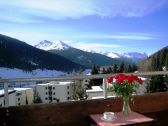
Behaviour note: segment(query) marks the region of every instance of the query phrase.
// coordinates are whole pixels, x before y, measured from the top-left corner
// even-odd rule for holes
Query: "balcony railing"
[[[75,80],[92,79],[98,79],[103,78],[103,92],[104,98],[107,98],[107,87],[106,78],[109,76],[114,75],[116,74],[99,74],[97,75],[83,75],[71,76],[55,77],[50,77],[34,78],[23,78],[7,79],[0,79],[0,83],[4,84],[4,91],[5,103],[5,107],[8,107],[9,105],[8,86],[8,84],[11,82],[30,82],[47,81],[54,81]],[[126,74],[133,74],[139,76],[145,76],[160,75],[164,75],[168,74],[168,71],[157,71],[153,72],[144,72],[128,73],[123,73]]]
[[[106,85],[106,78],[113,74],[104,74],[104,75],[78,76],[55,77],[53,78],[26,78],[18,79],[20,78],[14,79],[0,79],[0,83],[4,83],[5,97],[5,102],[6,107],[0,108],[0,125],[5,126],[15,126],[13,125],[22,126],[78,126],[88,126],[89,120],[89,115],[92,114],[102,113],[106,111],[111,111],[116,112],[121,111],[122,105],[122,100],[120,97],[116,97],[104,99],[88,100],[72,102],[57,103],[47,104],[43,104],[23,106],[14,106],[8,107],[8,84],[11,82],[17,82],[52,81],[75,80],[91,79],[104,78],[103,84],[104,90],[104,98],[108,97],[107,96]],[[140,95],[133,96],[133,101],[130,105],[132,110],[143,114],[153,118],[156,120],[156,126],[164,126],[168,125],[167,117],[168,115],[168,92],[164,93],[155,93]],[[154,72],[147,72],[129,73],[126,74],[132,74],[141,76],[163,75],[168,74],[168,71],[158,71]]]

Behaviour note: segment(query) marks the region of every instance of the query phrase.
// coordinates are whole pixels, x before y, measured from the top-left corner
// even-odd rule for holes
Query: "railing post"
[[[103,78],[103,94],[105,100],[107,97],[107,87],[106,78]]]
[[[6,82],[4,82],[4,97],[5,103],[5,107],[8,107],[9,105],[9,101],[8,88],[8,83]]]

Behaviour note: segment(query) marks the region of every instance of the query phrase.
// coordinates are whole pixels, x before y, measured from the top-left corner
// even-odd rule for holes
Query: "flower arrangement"
[[[108,77],[107,81],[109,82],[107,83],[113,84],[114,90],[116,94],[116,95],[121,96],[131,96],[135,91],[136,93],[136,89],[138,86],[138,84],[142,84],[144,82],[141,79],[136,76],[131,74],[132,75],[119,74],[115,76],[112,76]]]
[[[137,76],[133,75],[117,74],[119,75],[113,76],[108,77],[107,81],[109,82],[107,83],[113,84],[114,90],[116,94],[116,95],[121,96],[122,96],[123,100],[123,106],[122,110],[123,114],[127,116],[128,115],[131,113],[131,109],[129,105],[129,99],[131,95],[135,92],[136,92],[136,87],[137,89],[138,85],[143,83],[143,81],[139,78]]]

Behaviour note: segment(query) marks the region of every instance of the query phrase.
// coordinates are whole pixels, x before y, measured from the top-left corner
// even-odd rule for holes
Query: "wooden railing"
[[[68,102],[53,104],[43,104],[24,106],[14,107],[0,108],[0,125],[3,126],[88,126],[89,124],[89,115],[91,114],[102,113],[106,111],[110,111],[117,112],[121,111],[122,107],[122,100],[119,96],[115,98],[100,99],[94,100],[88,100],[82,101]],[[132,110],[153,118],[156,120],[156,125],[159,126],[167,126],[168,124],[168,119],[167,121],[168,113],[168,92],[163,92],[165,93],[154,93],[134,96],[133,98],[133,102],[130,101],[130,105]]]

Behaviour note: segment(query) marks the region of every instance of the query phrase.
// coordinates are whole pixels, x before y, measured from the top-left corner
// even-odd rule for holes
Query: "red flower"
[[[138,85],[137,84],[138,83],[140,84],[142,84],[143,81],[137,76],[133,75],[117,74],[119,75],[113,76],[108,77],[108,83],[113,83],[114,87],[114,90],[117,95],[126,96],[133,94],[138,88],[137,89]],[[115,77],[116,81],[114,83],[113,80]],[[137,82],[137,83],[134,83],[136,82]]]
[[[111,77],[108,77],[107,81],[109,82],[107,83],[112,83],[113,82],[113,78],[114,78],[112,75]]]
[[[131,75],[134,80],[135,81],[136,81],[141,84],[143,83],[142,79],[137,77],[138,76],[132,75]]]
[[[140,78],[139,77],[137,81],[141,84],[143,83],[142,79]]]
[[[131,76],[127,76],[127,79],[129,83],[133,83],[134,82],[134,78]]]
[[[119,75],[115,75],[117,76],[115,77],[117,82],[120,83],[124,83],[122,82],[126,79],[126,75],[122,74],[117,74]]]
[[[126,79],[125,78],[124,76],[120,76],[119,78],[118,76],[117,82],[120,83],[124,83],[122,82]]]
[[[122,78],[126,76],[123,74],[119,74],[115,76],[115,79]]]

